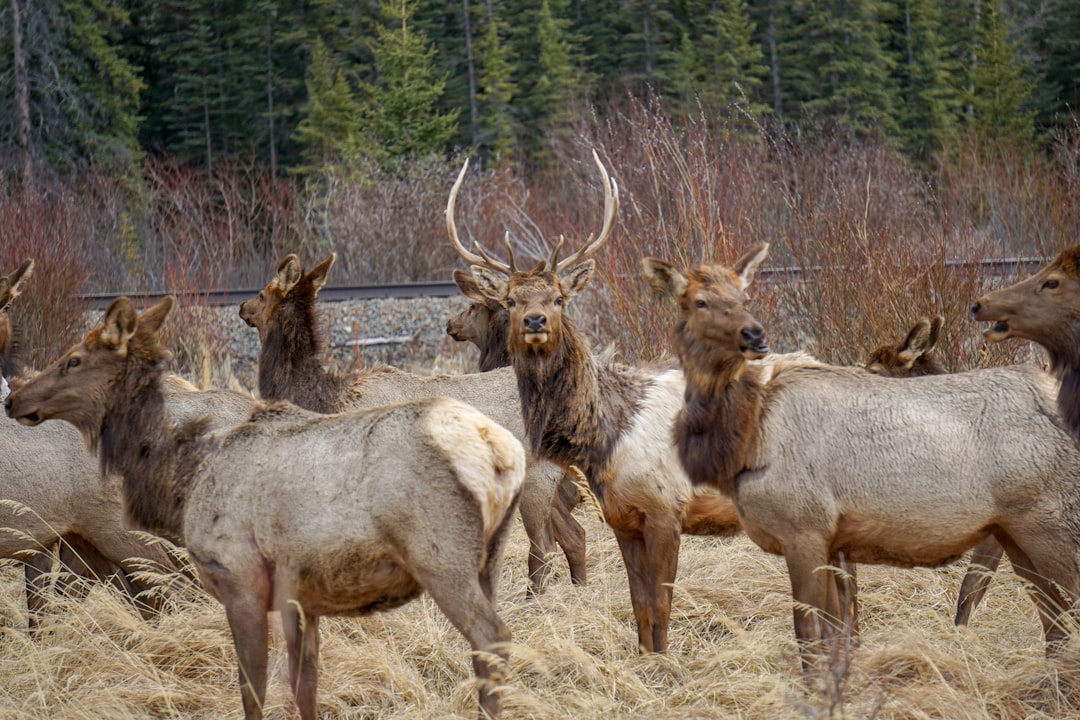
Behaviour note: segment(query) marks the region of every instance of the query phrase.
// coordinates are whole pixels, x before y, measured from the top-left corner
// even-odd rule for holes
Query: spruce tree
[[[365,147],[360,131],[362,110],[351,89],[344,73],[334,67],[328,51],[321,41],[315,40],[306,83],[308,104],[298,125],[294,136],[305,164],[295,167],[294,171],[304,174],[319,171],[327,164],[343,160],[352,160],[361,156]]]
[[[480,66],[479,92],[481,133],[479,140],[494,157],[508,159],[515,148],[515,125],[512,113],[512,103],[516,89],[512,76],[513,66],[509,48],[503,39],[505,25],[495,11],[493,3],[488,2],[486,27],[478,47]]]
[[[1019,44],[1008,37],[1008,29],[994,0],[989,0],[982,9],[982,20],[979,26],[974,67],[972,71],[972,87],[970,102],[973,112],[973,125],[977,131],[992,138],[1014,137],[1024,139],[1032,137],[1034,112],[1029,106],[1035,85],[1027,75],[1026,68],[1019,55]]]

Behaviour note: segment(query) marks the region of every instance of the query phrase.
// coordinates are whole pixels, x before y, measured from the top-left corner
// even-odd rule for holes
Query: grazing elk
[[[649,652],[666,652],[673,583],[676,577],[681,534],[731,535],[740,529],[732,500],[708,488],[694,489],[679,464],[672,438],[673,421],[681,405],[685,380],[676,368],[644,368],[599,361],[564,310],[567,303],[587,286],[595,264],[589,259],[608,239],[618,208],[618,190],[596,156],[606,193],[603,226],[600,235],[560,262],[557,248],[552,257],[529,272],[516,270],[512,254],[506,263],[480,247],[476,254],[461,246],[454,220],[454,203],[468,167],[466,162],[450,193],[446,214],[448,234],[457,252],[472,265],[472,274],[482,294],[509,310],[508,354],[517,380],[521,411],[532,452],[567,469],[576,467],[583,471],[616,537],[626,566],[640,649]]]
[[[507,343],[509,324],[509,314],[501,304],[484,296],[469,273],[455,269],[453,275],[455,283],[470,303],[463,311],[448,320],[446,333],[456,341],[473,343],[479,350],[479,372],[485,372],[509,366],[510,361]],[[587,581],[587,569],[585,557],[585,531],[572,515],[572,511],[581,502],[581,491],[569,475],[564,475],[558,486],[552,508],[552,520],[555,539],[563,549],[569,566],[571,578],[575,584],[584,585]]]
[[[856,369],[776,356],[767,368],[748,362],[768,353],[761,326],[744,308],[745,290],[767,252],[767,244],[753,248],[731,268],[707,264],[683,273],[667,262],[649,258],[644,265],[655,287],[677,300],[679,311],[672,338],[687,379],[685,404],[677,423],[678,455],[695,483],[715,487],[734,499],[746,534],[765,551],[785,556],[792,587],[795,631],[808,667],[837,635],[828,573],[821,570],[841,551],[853,562],[932,567],[950,561],[991,534],[1004,546],[1017,573],[1030,582],[1050,650],[1067,637],[1067,626],[1060,621],[1080,596],[1080,450],[1055,419],[1053,378],[1032,367],[995,368],[897,381]]]
[[[937,345],[945,318],[939,315],[930,320],[922,318],[913,326],[905,338],[898,343],[882,345],[870,354],[865,367],[869,372],[888,377],[903,378],[945,374],[946,370],[936,354],[932,354]],[[976,546],[972,552],[971,562],[960,587],[954,624],[967,625],[974,610],[985,596],[992,574],[997,570],[1004,553],[1004,549],[991,534]]]
[[[113,301],[101,325],[38,376],[11,394],[6,403],[9,416],[28,426],[53,418],[70,421],[99,454],[103,468],[121,474],[127,519],[140,528],[184,544],[207,590],[224,605],[238,655],[245,718],[261,718],[266,685],[268,612],[280,612],[287,646],[290,679],[301,718],[315,720],[319,616],[359,615],[400,606],[426,590],[473,647],[481,715],[497,715],[500,671],[491,654],[504,657],[509,631],[494,610],[495,589],[511,513],[522,488],[525,452],[511,434],[466,404],[447,398],[434,398],[340,415],[318,415],[284,403],[257,404],[247,423],[207,434],[207,420],[172,424],[164,412],[163,365],[170,355],[160,344],[159,329],[174,303],[170,296],[138,315],[127,297]]]
[[[320,323],[315,303],[337,255],[333,253],[305,274],[297,256],[290,254],[281,262],[274,278],[254,297],[240,304],[240,318],[259,331],[261,342],[258,370],[259,393],[266,400],[285,400],[315,412],[332,413],[436,396],[451,396],[472,405],[523,440],[524,434],[512,370],[504,369],[479,374],[420,376],[384,366],[342,374],[334,373],[324,365]],[[560,471],[550,464],[530,461],[519,512],[530,543],[528,598],[542,591],[555,544],[552,514]],[[584,582],[584,531],[566,509],[558,514],[573,524],[560,538],[577,581]]]

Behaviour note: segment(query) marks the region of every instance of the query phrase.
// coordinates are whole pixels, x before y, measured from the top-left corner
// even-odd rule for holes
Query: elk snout
[[[250,318],[251,313],[247,310],[247,301],[240,303],[239,314],[242,320],[250,327],[254,327],[254,324]]]
[[[764,329],[761,324],[754,322],[743,327],[740,333],[744,349],[744,353],[754,355],[759,357],[769,353],[769,348],[764,338]]]
[[[546,316],[542,314],[535,314],[524,317],[525,330],[530,333],[537,333],[546,332]]]

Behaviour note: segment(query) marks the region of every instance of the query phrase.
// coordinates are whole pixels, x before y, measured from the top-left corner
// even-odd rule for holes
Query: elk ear
[[[490,298],[484,295],[476,281],[471,274],[456,268],[453,272],[453,279],[455,283],[464,296],[471,300],[483,304]]]
[[[929,337],[927,343],[927,351],[937,346],[944,323],[944,316],[938,315],[933,318],[930,324]]]
[[[502,303],[505,297],[507,284],[498,274],[487,268],[473,264],[470,268],[472,276],[476,282],[477,289],[482,296]]]
[[[564,297],[568,300],[586,289],[595,271],[595,261],[590,259],[578,264],[560,278],[560,284]]]
[[[916,360],[927,352],[931,346],[929,342],[930,332],[930,322],[925,318],[921,318],[911,329],[897,352],[897,358],[902,362],[904,369],[910,369]]]
[[[147,336],[156,335],[159,331],[162,324],[174,305],[175,301],[173,296],[164,296],[159,302],[143,311],[138,317],[137,324],[137,332],[141,335]]]
[[[299,258],[294,254],[289,254],[281,263],[275,276],[272,282],[281,292],[287,293],[298,283],[302,276],[302,268]]]
[[[732,268],[738,277],[740,282],[741,289],[744,290],[749,286],[761,264],[763,263],[767,255],[769,246],[768,243],[762,243],[752,248],[738,260]]]
[[[21,292],[22,284],[31,276],[34,265],[34,261],[30,259],[26,259],[23,263],[16,271],[9,276],[11,298],[15,297]]]
[[[336,259],[336,253],[331,252],[324,260],[306,274],[305,279],[312,283],[316,294],[324,286],[327,280],[328,274]],[[297,268],[299,264],[297,260]]]
[[[127,297],[121,296],[114,300],[106,311],[102,328],[99,339],[102,344],[114,349],[126,351],[127,342],[134,334],[136,330],[137,318],[133,304]]]
[[[647,257],[642,259],[642,267],[645,275],[658,295],[679,299],[684,293],[688,284],[687,278],[672,264],[664,260],[653,257]]]

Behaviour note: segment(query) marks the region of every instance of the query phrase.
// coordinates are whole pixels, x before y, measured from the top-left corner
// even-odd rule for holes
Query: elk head
[[[446,328],[446,333],[458,342],[471,342],[481,350],[480,371],[484,372],[508,365],[507,336],[509,321],[508,313],[501,303],[484,295],[472,275],[459,269],[454,269],[453,276],[455,283],[470,303],[467,308],[448,320]]]
[[[508,237],[507,241],[508,261],[502,261],[476,243],[476,253],[466,249],[459,240],[454,219],[454,204],[468,166],[466,161],[451,191],[446,212],[448,235],[457,253],[470,264],[477,296],[496,303],[507,311],[509,319],[508,342],[511,352],[531,356],[549,355],[563,345],[564,323],[563,311],[568,301],[587,287],[595,269],[595,262],[589,258],[608,240],[618,209],[618,188],[594,150],[593,157],[601,175],[605,191],[604,217],[600,234],[594,238],[590,236],[579,250],[563,260],[558,259],[566,238],[561,237],[547,260],[526,271],[517,270]]]
[[[298,309],[307,309],[315,303],[318,293],[325,284],[328,274],[336,259],[336,253],[330,253],[326,258],[305,275],[297,255],[289,254],[282,261],[274,277],[255,297],[242,302],[239,309],[240,317],[250,326],[259,330],[261,336],[265,336],[268,330],[274,322],[280,322],[285,309],[290,306],[294,307],[293,314]]]
[[[880,346],[870,354],[865,367],[871,373],[891,377],[903,378],[946,373],[945,369],[935,355],[931,355],[937,344],[944,321],[943,317],[938,315],[932,321],[922,317],[899,344],[888,344]]]
[[[997,342],[1014,337],[1030,340],[1043,346],[1049,354],[1054,368],[1059,371],[1067,367],[1080,367],[1080,244],[1061,251],[1052,262],[1032,277],[1008,287],[991,292],[979,299],[971,308],[975,320],[993,323],[983,334],[988,342]]]
[[[743,307],[747,299],[746,290],[767,254],[768,245],[763,243],[751,249],[730,268],[722,265],[699,265],[684,274],[669,262],[652,257],[643,259],[643,269],[650,282],[660,295],[674,299],[679,309],[679,316],[674,329],[674,346],[686,373],[700,373],[703,378],[731,379],[726,376],[742,367],[745,361],[762,357],[769,352],[762,325]]]
[[[175,302],[171,296],[167,296],[138,316],[131,301],[125,297],[115,299],[106,311],[102,325],[90,331],[81,343],[75,345],[43,371],[29,380],[9,396],[5,403],[8,415],[23,425],[32,426],[53,418],[67,420],[80,430],[91,448],[96,447],[112,389],[123,377],[131,359],[155,365],[172,357],[160,342],[159,329]]]

